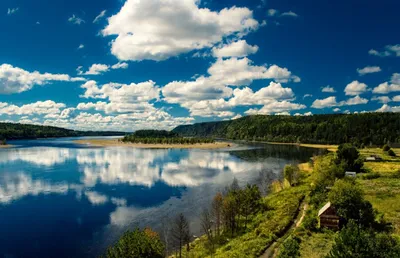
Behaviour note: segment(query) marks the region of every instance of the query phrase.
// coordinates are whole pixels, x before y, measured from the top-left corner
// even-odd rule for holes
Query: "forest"
[[[400,143],[400,113],[364,113],[362,114],[330,114],[307,116],[280,116],[260,115],[250,116],[228,121],[212,122],[178,126],[172,132],[187,137],[209,137],[230,139],[237,140],[247,140],[277,142],[306,143],[335,144],[350,142],[357,146],[382,145],[388,142],[393,143]]]
[[[139,130],[131,134],[125,136],[122,140],[122,142],[138,143],[147,144],[189,144],[210,143],[214,143],[214,140],[210,138],[198,137],[181,137],[176,133],[163,130]]]
[[[0,123],[0,141],[10,140],[27,139],[45,138],[62,137],[67,137],[90,136],[107,136],[126,135],[122,132],[102,131],[79,131],[61,128],[48,126],[32,125],[27,124],[7,123]]]

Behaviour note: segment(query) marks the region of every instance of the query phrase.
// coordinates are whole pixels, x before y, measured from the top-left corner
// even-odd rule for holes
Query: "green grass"
[[[280,237],[291,224],[298,211],[299,206],[301,202],[308,193],[309,189],[308,185],[305,184],[289,188],[277,193],[271,194],[263,199],[268,208],[267,211],[261,212],[252,217],[247,229],[245,233],[234,238],[230,239],[229,236],[225,236],[226,243],[217,248],[214,257],[228,257],[233,258],[238,257],[257,257],[262,254],[271,243],[276,239]],[[205,238],[203,237],[191,244],[190,257],[211,257],[208,253],[205,247]]]
[[[371,202],[374,208],[383,213],[387,221],[393,223],[395,234],[400,235],[400,178],[381,177],[376,179],[368,180],[359,180],[360,184],[364,190],[366,199]]]
[[[334,242],[335,233],[331,231],[327,231],[325,232],[309,234],[305,234],[301,236],[300,253],[301,257],[308,258],[316,258],[325,257],[329,252]]]

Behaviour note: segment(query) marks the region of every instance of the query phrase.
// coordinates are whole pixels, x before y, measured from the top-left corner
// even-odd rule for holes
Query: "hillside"
[[[249,116],[234,120],[217,122],[200,123],[191,125],[185,125],[177,127],[172,131],[182,136],[193,137],[207,137],[222,138],[240,140],[257,140],[262,141],[316,143],[327,144],[338,144],[346,142],[352,142],[358,145],[382,145],[388,141],[395,143],[400,143],[400,113],[365,113],[363,114],[331,114],[307,116],[273,116],[263,115]]]
[[[12,140],[21,139],[49,138],[56,137],[65,137],[88,136],[103,136],[126,135],[122,132],[100,131],[78,131],[56,127],[35,125],[22,124],[10,123],[0,123],[0,139]]]

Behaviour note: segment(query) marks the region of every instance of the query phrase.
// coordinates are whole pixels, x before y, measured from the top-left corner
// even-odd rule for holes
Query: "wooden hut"
[[[319,210],[318,214],[320,225],[320,227],[324,227],[336,230],[340,230],[340,217],[336,214],[336,210],[335,209],[331,204],[329,201],[324,207]]]

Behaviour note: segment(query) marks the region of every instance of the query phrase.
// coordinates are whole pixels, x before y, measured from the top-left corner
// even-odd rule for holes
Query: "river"
[[[157,149],[138,149],[127,147],[96,148],[75,144],[74,140],[83,138],[61,138],[55,139],[18,141],[9,142],[17,147],[0,150],[0,257],[95,257],[102,254],[106,248],[117,240],[126,229],[148,226],[160,231],[167,220],[181,212],[189,218],[193,234],[200,234],[198,219],[201,209],[209,205],[213,196],[232,182],[233,178],[237,178],[240,184],[253,183],[262,184],[264,189],[269,181],[282,176],[282,169],[286,164],[305,162],[319,150],[292,146],[259,144],[241,145],[232,149],[213,150]]]

